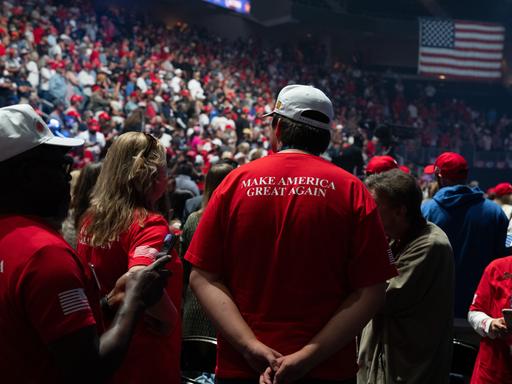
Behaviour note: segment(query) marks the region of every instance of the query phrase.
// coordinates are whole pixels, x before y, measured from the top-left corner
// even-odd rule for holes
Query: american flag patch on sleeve
[[[154,261],[159,253],[157,249],[151,247],[146,245],[142,246],[139,246],[135,248],[134,252],[133,257],[146,257],[150,258]]]
[[[65,291],[58,294],[59,302],[64,315],[68,315],[82,310],[90,309],[89,303],[87,298],[82,288],[78,288]]]

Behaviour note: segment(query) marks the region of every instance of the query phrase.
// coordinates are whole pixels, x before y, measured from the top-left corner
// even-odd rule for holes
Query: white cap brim
[[[54,136],[48,140],[44,141],[43,144],[53,145],[57,146],[68,147],[68,148],[82,146],[85,142],[85,140],[77,138],[70,138],[58,137]]]

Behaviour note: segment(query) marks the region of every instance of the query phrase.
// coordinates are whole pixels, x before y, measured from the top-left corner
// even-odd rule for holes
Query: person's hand
[[[150,265],[135,272],[128,273],[128,278],[126,284],[126,297],[140,302],[145,309],[157,303],[162,296],[164,287],[165,287],[170,273],[164,266],[172,259],[168,254],[160,257]]]
[[[491,322],[489,329],[489,334],[491,338],[500,338],[506,336],[506,335],[509,331],[503,316],[500,318],[492,319]]]
[[[122,303],[125,298],[126,290],[126,285],[129,279],[134,277],[139,271],[145,268],[144,266],[137,266],[133,267],[119,278],[116,282],[114,288],[109,293],[106,297],[108,306],[112,309],[117,309]],[[161,257],[162,255],[158,255]]]
[[[246,348],[243,355],[248,364],[255,370],[260,374],[264,372],[267,367],[271,367],[273,369],[277,369],[276,363],[278,358],[283,355],[267,346],[256,339],[254,339]]]
[[[260,378],[260,381],[265,384],[281,384],[294,382],[304,377],[313,367],[309,354],[303,349],[289,355],[283,356],[277,359],[277,369],[273,368],[273,374],[267,369]],[[273,379],[270,382],[269,379]]]
[[[127,281],[128,281],[130,277],[133,272],[128,271],[119,278],[116,282],[114,287],[110,293],[106,296],[108,306],[113,309],[117,308],[124,301]]]
[[[263,373],[260,376],[259,380],[259,384],[272,384],[273,382],[274,372],[271,367],[267,367]]]

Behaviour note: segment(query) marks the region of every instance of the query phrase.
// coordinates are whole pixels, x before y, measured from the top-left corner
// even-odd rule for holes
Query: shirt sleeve
[[[493,319],[484,312],[476,311],[471,311],[471,309],[468,313],[468,321],[473,328],[480,336],[485,337],[489,337],[489,331],[491,322]]]
[[[185,259],[193,265],[209,272],[219,274],[222,269],[223,241],[224,237],[222,232],[221,215],[221,194],[215,191],[207,206],[200,220],[191,242],[185,255]]]
[[[128,269],[129,269],[135,266],[146,266],[152,264],[156,259],[156,257],[162,248],[165,237],[169,232],[169,229],[167,223],[163,217],[159,216],[150,217],[141,227],[138,223],[133,225],[130,231],[128,250]]]
[[[388,279],[397,275],[397,271],[394,262],[393,256],[388,244],[378,212],[374,201],[370,194],[366,190],[362,190],[359,198],[362,202],[363,207],[355,225],[351,246],[351,257],[349,265],[348,277],[351,287],[355,289],[369,286],[384,282]],[[361,189],[365,188],[361,185]],[[355,199],[358,199],[357,194]]]
[[[469,309],[471,311],[477,311],[485,313],[490,316],[491,308],[491,303],[493,295],[493,290],[491,282],[492,264],[490,264],[485,270],[482,276],[476,291],[474,295],[472,303]]]
[[[386,295],[385,312],[395,315],[405,311],[409,311],[414,305],[424,300],[432,286],[441,282],[445,284],[453,284],[452,280],[448,279],[448,275],[452,276],[453,272],[452,262],[453,256],[450,245],[437,242],[430,237],[426,237],[415,241],[415,245],[402,254],[396,264],[399,274],[395,277],[391,279],[386,291]]]
[[[21,276],[18,285],[18,289],[22,304],[34,328],[44,342],[49,343],[83,328],[94,325],[96,322],[85,292],[85,276],[75,257],[71,254],[71,250],[58,246],[49,246],[41,249],[30,259]]]

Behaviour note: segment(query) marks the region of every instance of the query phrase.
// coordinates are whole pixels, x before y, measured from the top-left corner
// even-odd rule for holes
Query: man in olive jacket
[[[421,383],[429,384],[434,383],[439,384],[448,383],[452,351],[453,298],[454,273],[453,254],[448,238],[440,228],[424,219],[420,209],[422,194],[414,178],[400,170],[396,169],[378,175],[370,176],[365,182],[376,200],[386,233],[391,241],[391,246],[399,275],[388,281],[385,306],[363,330],[359,352],[359,361],[358,384]]]

